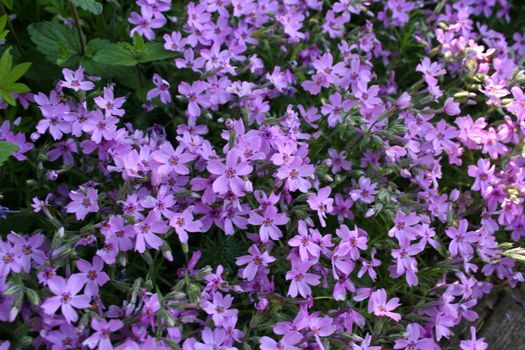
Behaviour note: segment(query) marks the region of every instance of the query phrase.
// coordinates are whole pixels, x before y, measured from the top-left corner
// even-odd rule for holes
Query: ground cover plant
[[[525,3],[515,0],[199,0],[0,0],[0,340],[0,348],[246,350],[348,349],[359,350],[398,349],[422,350],[445,349],[461,325],[469,329],[458,344],[462,350],[485,350],[490,345],[476,334],[477,306],[492,290],[518,287],[524,280],[521,263],[524,259],[525,136]]]

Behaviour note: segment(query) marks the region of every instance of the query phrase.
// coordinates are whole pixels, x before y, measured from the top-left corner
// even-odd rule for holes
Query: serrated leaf
[[[16,145],[5,141],[0,141],[0,166],[15,152],[19,150],[19,146]]]
[[[171,58],[177,55],[177,53],[172,51],[167,51],[164,47],[162,43],[152,42],[145,44],[144,52],[139,59],[139,62],[143,63]]]
[[[105,64],[112,65],[132,66],[138,63],[137,59],[134,57],[133,53],[130,49],[125,46],[129,44],[122,43],[110,44],[95,54],[93,61]]]
[[[31,39],[36,45],[38,50],[46,56],[51,62],[56,63],[58,59],[63,58],[64,48],[68,51],[70,55],[74,55],[80,53],[80,43],[79,45],[77,34],[74,29],[54,22],[40,22],[29,25],[28,29]]]
[[[96,15],[98,15],[102,13],[103,9],[103,5],[100,3],[94,0],[70,0],[72,4],[81,8],[86,11],[90,12]]]

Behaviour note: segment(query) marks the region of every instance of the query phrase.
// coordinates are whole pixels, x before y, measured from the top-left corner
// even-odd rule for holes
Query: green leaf
[[[19,146],[16,145],[5,141],[0,141],[0,166],[15,152],[19,150]]]
[[[128,44],[124,43],[117,43],[115,44],[110,44],[101,50],[96,53],[93,59],[97,62],[105,64],[112,65],[132,66],[137,64],[138,62]]]
[[[8,9],[12,9],[13,5],[13,0],[0,0],[0,2],[4,4]]]
[[[100,3],[94,0],[70,0],[72,4],[81,8],[86,11],[90,12],[96,15],[98,15],[102,13],[103,9],[103,5]]]
[[[8,82],[13,83],[20,79],[29,69],[30,68],[32,63],[28,62],[24,63],[22,63],[14,67],[9,74],[7,80]]]
[[[139,59],[139,62],[143,63],[160,60],[171,58],[177,55],[177,53],[172,51],[167,51],[164,47],[162,43],[155,42],[151,42],[145,44],[144,52]]]
[[[5,28],[7,24],[7,15],[2,15],[4,16],[0,16],[0,32],[4,31]]]
[[[64,51],[67,51],[69,57],[77,54],[81,51],[76,31],[69,27],[53,22],[40,22],[29,25],[28,29],[31,39],[36,45],[38,50],[46,56],[51,62],[55,63],[60,59],[64,59]]]

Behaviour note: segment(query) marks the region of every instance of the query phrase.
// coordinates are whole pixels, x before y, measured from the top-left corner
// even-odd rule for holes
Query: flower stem
[[[75,23],[76,28],[79,38],[80,45],[81,49],[81,56],[83,56],[85,51],[82,29],[81,27],[80,20],[76,7],[69,1],[69,3]]]

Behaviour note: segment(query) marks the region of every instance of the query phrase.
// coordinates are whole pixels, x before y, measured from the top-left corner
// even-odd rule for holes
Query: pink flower
[[[209,106],[208,101],[208,97],[205,93],[209,86],[208,83],[201,81],[194,81],[191,85],[186,82],[182,82],[178,87],[178,92],[187,97],[189,101],[188,108],[188,114],[192,117],[196,117],[200,116],[201,112],[200,107],[206,108]]]
[[[207,169],[211,173],[218,176],[213,183],[213,191],[219,194],[224,194],[231,190],[235,194],[239,196],[243,196],[245,189],[245,183],[240,177],[248,175],[252,172],[253,168],[248,162],[239,162],[239,155],[236,149],[231,149],[226,156],[226,166],[221,161],[214,159],[208,161]]]
[[[326,221],[325,223],[326,213],[333,211],[333,204],[334,200],[329,197],[332,189],[328,186],[319,190],[317,194],[313,194],[308,197],[307,202],[312,210],[316,210],[322,227],[326,227]]]
[[[468,175],[475,178],[474,184],[472,186],[472,190],[479,191],[484,193],[488,190],[488,186],[492,184],[495,180],[494,175],[495,166],[491,164],[489,160],[485,159],[478,159],[477,165],[469,165],[468,170]]]
[[[295,266],[292,266],[292,270],[287,272],[285,276],[286,280],[291,280],[290,286],[288,291],[288,295],[294,298],[299,294],[304,298],[306,298],[310,296],[312,292],[310,286],[315,286],[320,284],[320,276],[307,272],[310,268],[312,264],[306,263],[301,263]]]
[[[259,234],[263,243],[267,242],[270,238],[275,241],[279,240],[282,236],[282,232],[278,227],[278,225],[284,225],[288,223],[289,219],[286,214],[282,214],[277,212],[277,208],[273,206],[268,206],[264,211],[262,216],[261,216],[255,212],[251,212],[249,217],[248,222],[253,225],[260,226]]]
[[[134,225],[136,233],[136,239],[135,250],[142,254],[145,251],[146,247],[150,247],[156,250],[160,248],[164,243],[163,239],[157,236],[156,234],[164,234],[168,231],[169,227],[160,217],[160,213],[151,211],[146,218],[142,221]]]
[[[212,315],[213,320],[216,326],[220,326],[226,320],[224,319],[234,317],[237,315],[238,311],[234,309],[230,310],[231,305],[234,298],[229,294],[225,296],[218,292],[213,293],[213,298],[212,302],[207,302],[207,305],[203,309],[210,315]]]
[[[84,294],[78,295],[83,285],[80,276],[73,275],[66,280],[59,276],[52,278],[48,283],[48,287],[55,296],[47,298],[41,306],[45,313],[52,316],[60,307],[62,312],[62,313],[68,323],[75,322],[78,320],[78,315],[75,308],[80,309],[90,308],[91,297]]]
[[[66,211],[69,213],[75,213],[76,220],[84,220],[87,214],[93,212],[98,212],[99,209],[98,204],[98,191],[95,189],[90,187],[83,191],[71,191],[69,195],[72,201],[66,206]]]
[[[174,213],[171,217],[169,222],[170,226],[174,228],[178,236],[181,243],[187,243],[188,239],[188,235],[187,232],[199,232],[202,227],[202,222],[194,220],[192,215],[191,208],[187,208],[187,209],[180,213]]]
[[[371,294],[368,305],[368,312],[373,313],[377,316],[381,317],[386,316],[391,318],[397,322],[402,319],[399,313],[390,312],[400,306],[399,298],[392,298],[387,303],[387,294],[385,289],[379,289]]]
[[[103,270],[104,264],[103,260],[99,256],[94,256],[92,264],[87,261],[83,259],[77,260],[76,265],[80,272],[74,275],[80,276],[83,286],[85,282],[85,294],[89,296],[94,296],[98,295],[99,290],[99,286],[103,285],[109,281],[109,277]]]
[[[102,142],[102,139],[107,140],[111,140],[115,138],[117,134],[116,130],[117,128],[118,119],[110,115],[106,117],[101,111],[97,109],[89,113],[88,119],[83,123],[82,130],[87,133],[91,135],[91,140],[98,144]]]
[[[453,227],[446,228],[446,235],[452,239],[449,245],[449,250],[452,256],[460,254],[464,257],[470,257],[475,252],[470,244],[477,242],[478,238],[478,234],[475,232],[467,232],[468,225],[468,221],[465,219],[461,219],[457,228]]]
[[[270,256],[268,252],[261,253],[256,245],[252,245],[248,250],[250,255],[246,255],[236,258],[236,265],[240,266],[247,265],[242,272],[242,277],[250,281],[254,279],[256,275],[260,268],[265,267],[270,263],[275,261],[274,257]]]
[[[83,341],[83,345],[93,349],[98,345],[99,350],[112,350],[113,348],[110,338],[111,333],[115,332],[122,328],[124,325],[122,321],[114,319],[109,321],[104,320],[94,317],[91,322],[91,326],[96,332]]]
[[[114,96],[113,89],[109,87],[105,87],[103,91],[103,96],[98,96],[94,98],[94,102],[96,103],[98,107],[105,110],[105,115],[108,116],[112,115],[122,117],[125,113],[124,109],[119,108],[125,103],[126,99],[125,97],[121,97],[115,98]]]
[[[194,156],[188,153],[184,152],[184,148],[181,144],[175,150],[170,142],[164,142],[157,151],[155,151],[151,154],[151,158],[160,165],[157,169],[160,175],[165,175],[169,174],[173,172],[180,175],[185,175],[189,174],[189,169],[185,164],[189,162],[194,159]]]
[[[290,164],[285,164],[279,168],[277,174],[277,178],[284,180],[286,179],[286,183],[290,191],[294,191],[299,190],[305,194],[311,187],[311,183],[307,180],[305,178],[313,176],[314,172],[314,166],[310,164],[303,164],[301,157],[295,157],[294,161]]]

